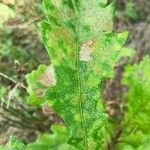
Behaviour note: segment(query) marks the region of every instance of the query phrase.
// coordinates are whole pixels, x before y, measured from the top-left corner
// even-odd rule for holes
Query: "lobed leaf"
[[[55,79],[54,70],[52,66],[50,66],[40,65],[37,70],[32,71],[31,73],[26,75],[26,81],[28,85],[27,90],[28,94],[29,92],[29,97],[27,99],[27,103],[30,104],[38,105],[42,104],[45,100],[44,94],[46,89],[50,86],[57,84],[55,83]]]
[[[149,56],[147,56],[138,64],[134,64],[133,66],[129,65],[125,68],[125,70],[123,78],[122,83],[128,86],[129,89],[125,95],[126,105],[125,117],[123,123],[121,124],[125,127],[123,133],[120,139],[124,143],[132,145],[133,148],[139,150],[147,150],[149,149],[150,139],[149,141],[150,135],[150,129],[149,131],[150,121],[149,117],[150,113],[150,91],[149,87],[150,83],[150,60]]]
[[[76,149],[71,146],[72,145],[67,144],[67,139],[69,135],[69,133],[66,128],[66,127],[59,125],[54,125],[51,127],[53,134],[45,133],[39,136],[37,140],[36,141],[36,142],[28,144],[26,148],[26,150],[74,150]]]
[[[68,0],[64,0],[54,1],[44,0],[44,6],[47,17],[47,22],[43,22],[41,25],[41,35],[50,57],[55,70],[57,84],[49,88],[46,92],[46,98],[49,104],[63,119],[70,132],[70,137],[68,142],[79,149],[88,150],[100,149],[101,145],[107,141],[102,141],[107,134],[106,129],[108,128],[107,117],[104,110],[100,94],[101,86],[101,82],[106,78],[113,73],[113,68],[117,60],[122,56],[121,52],[124,43],[127,37],[127,32],[119,33],[119,34],[112,32],[112,20],[114,8],[114,4],[106,5],[107,1],[106,0],[101,2],[94,0],[84,0],[80,1]]]

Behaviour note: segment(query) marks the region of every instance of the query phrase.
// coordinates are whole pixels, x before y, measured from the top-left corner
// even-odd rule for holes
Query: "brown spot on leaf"
[[[52,109],[48,104],[44,104],[42,107],[42,111],[45,116],[49,116],[55,113],[53,111]]]
[[[35,91],[37,95],[37,96],[42,98],[45,91],[47,87],[52,86],[56,84],[55,74],[53,66],[49,66],[49,68],[48,66],[44,73],[40,76],[37,82],[43,85],[45,87],[37,88],[36,86]]]
[[[48,87],[56,84],[56,82],[54,72],[54,68],[51,66],[49,66],[45,72],[41,75],[38,81],[45,86]]]
[[[88,40],[87,42],[82,44],[81,46],[80,53],[80,60],[88,62],[92,60],[91,55],[93,51],[92,44],[93,46],[94,42],[93,40]]]
[[[42,97],[45,90],[43,89],[38,89],[37,88],[36,93],[38,97]]]

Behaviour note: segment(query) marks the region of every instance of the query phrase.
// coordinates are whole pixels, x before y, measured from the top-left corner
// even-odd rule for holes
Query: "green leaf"
[[[137,21],[139,19],[138,12],[136,9],[136,7],[133,1],[131,0],[129,0],[126,4],[125,11],[125,15],[126,13],[127,17],[130,17],[128,18],[134,21]]]
[[[9,18],[14,17],[14,13],[12,9],[8,7],[8,6],[1,3],[0,4],[0,29],[2,27],[4,22],[8,20]]]
[[[117,60],[121,57],[120,52],[127,37],[127,32],[117,34],[112,32],[112,20],[114,8],[113,4],[103,7],[98,1],[88,0],[78,1],[70,0],[54,1],[44,0],[44,6],[47,17],[47,22],[43,22],[41,25],[41,34],[44,43],[50,56],[52,64],[54,68],[56,76],[56,85],[49,88],[46,93],[47,100],[49,104],[63,119],[70,132],[70,138],[67,142],[82,150],[90,150],[99,149],[101,145],[105,143],[104,137],[108,134],[106,131],[107,127],[107,118],[103,108],[102,99],[100,95],[101,86],[101,82],[106,78],[113,73],[113,68]]]
[[[16,138],[17,137],[12,136],[12,138],[11,136],[7,144],[5,145],[7,146],[0,146],[0,150],[25,150],[25,145]]]
[[[123,143],[125,144],[123,145],[129,145],[133,147],[135,149],[136,149],[140,146],[144,144],[144,146],[146,142],[147,144],[147,140],[148,140],[150,136],[146,134],[145,135],[142,131],[138,130],[132,131],[130,130],[131,131],[126,132],[128,131],[125,132],[124,130],[124,132],[121,136],[119,140]],[[127,129],[129,130],[129,128]]]
[[[67,140],[69,136],[69,132],[65,126],[59,125],[55,125],[51,126],[51,131],[54,133],[44,133],[39,136],[36,141],[27,145],[26,146],[14,137],[11,137],[8,143],[4,146],[0,146],[0,150],[76,150],[75,148],[68,144],[67,145]]]
[[[149,56],[146,56],[140,64],[136,64],[132,66],[127,66],[125,71],[123,81],[122,79],[123,84],[126,84],[129,88],[128,92],[126,93],[125,98],[127,102],[127,112],[125,118],[125,124],[135,127],[138,129],[144,131],[142,132],[150,133],[149,127],[150,125],[150,121],[149,117],[150,113],[149,106],[150,108],[150,100],[149,102],[150,96],[150,87],[149,89],[150,81],[150,60]]]
[[[149,150],[150,146],[150,137],[144,144],[138,147],[138,150]]]
[[[69,132],[68,132],[66,127],[59,125],[54,125],[51,127],[53,134],[45,133],[39,136],[37,140],[36,141],[36,142],[29,144],[28,145],[26,148],[26,150],[74,150],[76,149],[71,146],[67,144],[67,140],[69,135]]]
[[[150,87],[149,89],[150,81],[150,60],[149,56],[145,56],[143,60],[138,64],[130,65],[126,66],[125,71],[123,77],[122,83],[128,86],[129,89],[125,95],[126,104],[125,115],[124,120],[122,124],[125,128],[124,129],[124,133],[121,137],[120,140],[131,145],[136,149],[141,150],[148,150],[150,133],[149,127],[150,125],[150,118],[149,120],[150,112]]]
[[[6,149],[2,146],[0,146],[0,150],[4,150]]]
[[[28,85],[27,90],[28,94],[29,92],[29,97],[27,99],[27,103],[30,104],[35,105],[39,105],[43,103],[45,99],[44,94],[45,90],[50,86],[54,85],[55,83],[54,70],[52,66],[50,66],[40,65],[37,70],[33,71],[29,74],[26,75],[26,81]]]
[[[115,149],[116,150],[136,150],[130,145],[128,145],[124,143],[121,143],[117,144],[117,145]]]

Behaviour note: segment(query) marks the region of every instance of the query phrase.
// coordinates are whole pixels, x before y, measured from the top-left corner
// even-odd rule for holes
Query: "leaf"
[[[5,146],[0,146],[0,150],[25,150],[25,145],[21,142],[19,140],[18,141],[16,137],[12,136],[12,138],[11,136],[8,142]]]
[[[147,142],[150,136],[146,134],[145,135],[142,131],[138,130],[132,131],[130,129],[130,133],[125,130],[124,132],[119,139],[123,144],[124,142],[124,145],[130,145],[130,146],[134,148],[132,149],[138,149],[141,145],[145,145]],[[128,129],[129,131],[129,128]]]
[[[138,150],[149,150],[150,146],[150,137],[144,144],[138,147]]]
[[[122,82],[124,84],[128,86],[129,88],[129,89],[125,95],[125,98],[127,102],[127,112],[125,118],[125,124],[128,124],[129,126],[136,127],[138,131],[139,130],[150,134],[149,126],[150,126],[149,118],[150,112],[149,108],[150,106],[149,98],[150,100],[150,91],[149,87],[150,83],[150,60],[149,56],[146,56],[140,64],[136,64],[132,66],[127,66],[124,75]]]
[[[149,128],[150,124],[150,118],[149,120],[150,112],[150,87],[149,89],[150,81],[150,60],[149,56],[145,56],[144,58],[139,64],[129,65],[125,67],[125,71],[123,76],[122,83],[128,86],[129,89],[125,95],[126,104],[125,115],[124,119],[122,123],[122,126],[124,126],[124,133],[120,138],[121,141],[127,144],[128,144],[132,145],[135,149],[140,150],[148,150],[150,142],[149,143],[150,132]]]
[[[12,9],[5,5],[1,3],[0,4],[0,29],[2,27],[4,22],[8,20],[9,18],[14,17],[14,13]]]
[[[10,138],[8,143],[4,146],[0,146],[0,150],[75,150],[75,148],[68,144],[67,145],[67,141],[69,134],[69,133],[66,127],[61,125],[52,125],[51,127],[51,131],[54,133],[44,133],[39,136],[36,141],[27,145],[25,145],[18,140],[14,137],[12,137]]]
[[[116,146],[115,150],[136,150],[130,145],[128,145],[123,143],[119,144],[121,143],[117,144],[117,148]]]
[[[21,142],[19,140],[18,141],[16,137],[11,137],[7,145],[8,145],[8,150],[25,150],[25,145]]]
[[[52,66],[50,66],[40,65],[36,71],[32,71],[31,73],[26,75],[26,81],[28,85],[28,86],[27,90],[30,96],[28,97],[27,102],[29,104],[39,105],[43,103],[45,98],[44,97],[44,93],[46,89],[50,86],[54,85],[56,81],[55,80],[54,70]]]
[[[138,11],[136,10],[136,6],[135,5],[132,1],[128,1],[126,4],[125,9],[125,15],[130,19],[133,21],[138,21],[139,17],[138,15]]]
[[[117,34],[112,32],[112,20],[114,8],[113,3],[107,6],[101,5],[97,0],[85,0],[79,1],[69,0],[55,1],[44,0],[44,6],[48,22],[43,22],[41,25],[41,35],[50,57],[55,70],[57,84],[49,88],[46,93],[47,100],[50,106],[63,118],[66,125],[70,131],[70,138],[67,142],[82,150],[90,150],[99,149],[102,143],[106,143],[101,139],[108,134],[103,127],[107,127],[107,118],[103,106],[100,94],[101,85],[100,83],[106,78],[113,73],[113,68],[116,61],[121,57],[120,52],[127,37],[127,32]],[[102,1],[103,5],[107,1]]]
[[[28,147],[27,145],[26,150],[74,150],[76,149],[71,146],[67,144],[67,139],[69,135],[69,133],[66,128],[66,127],[59,125],[54,125],[51,127],[53,134],[43,133],[45,134],[40,135],[36,141],[36,142],[28,144]]]
[[[3,146],[0,146],[0,150],[5,150]]]

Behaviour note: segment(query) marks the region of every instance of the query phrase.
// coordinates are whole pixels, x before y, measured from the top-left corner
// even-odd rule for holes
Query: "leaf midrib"
[[[79,107],[80,111],[81,123],[85,136],[84,140],[85,148],[87,150],[88,150],[88,139],[87,141],[88,136],[86,128],[84,128],[84,125],[86,121],[85,122],[84,114],[84,110],[82,109],[83,107],[83,96],[82,92],[81,88],[82,90],[82,85],[80,73],[80,66],[79,68],[80,64],[79,66],[80,63],[79,58],[80,60],[79,55],[80,46],[79,43],[79,35],[80,19],[80,12],[76,9],[75,0],[71,0],[74,8],[73,8],[75,13],[75,17],[76,23],[75,27],[76,41],[75,39],[76,43],[75,42],[76,46],[76,64],[77,76],[78,90],[79,98],[78,96],[79,100],[78,98],[80,105]]]

